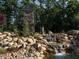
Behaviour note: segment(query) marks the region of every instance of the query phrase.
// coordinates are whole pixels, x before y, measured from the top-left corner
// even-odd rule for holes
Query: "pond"
[[[79,59],[79,55],[67,55],[63,56],[51,56],[48,58],[46,59]]]

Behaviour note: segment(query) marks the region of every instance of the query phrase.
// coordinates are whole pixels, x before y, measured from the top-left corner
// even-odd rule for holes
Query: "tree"
[[[40,4],[41,2],[41,7],[39,9],[41,10],[38,10],[39,14],[38,12],[41,26],[44,26],[46,31],[49,30],[47,31],[52,30],[54,32],[58,32],[67,31],[73,29],[79,29],[77,28],[78,24],[77,26],[76,21],[74,18],[74,15],[78,13],[79,7],[78,8],[79,4],[78,6],[79,2],[76,1],[78,0],[73,1],[75,0],[69,0],[71,1],[67,0],[58,0],[60,1],[52,0],[47,0],[43,1],[41,0]],[[42,7],[44,7],[43,4],[45,4],[45,8]]]

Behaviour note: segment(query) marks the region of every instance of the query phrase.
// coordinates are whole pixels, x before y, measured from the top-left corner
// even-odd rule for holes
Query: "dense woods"
[[[0,15],[0,31],[11,31],[11,32],[15,32],[17,35],[23,35],[23,36],[26,36],[29,35],[29,33],[34,33],[34,32],[48,32],[48,31],[52,31],[52,32],[65,32],[69,30],[77,29],[78,30],[79,29],[79,17],[78,16],[79,16],[79,1],[78,0],[0,0],[0,14],[3,14],[3,16]],[[30,14],[32,11],[33,15],[29,17],[31,19],[32,16],[33,16],[32,20],[30,21],[30,20],[27,20],[27,16],[25,16],[25,12],[26,14]],[[5,24],[1,24],[2,21],[1,21],[2,18],[5,18],[6,21]],[[32,29],[32,31],[30,31],[30,27]],[[30,24],[29,24],[29,21],[30,21]],[[32,23],[31,21],[33,21]],[[26,10],[26,9],[28,9]],[[2,18],[1,17],[2,17]],[[32,28],[31,27],[32,27]]]

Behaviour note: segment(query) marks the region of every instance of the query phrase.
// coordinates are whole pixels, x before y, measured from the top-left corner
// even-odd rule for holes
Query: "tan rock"
[[[43,39],[43,36],[38,36],[38,39]]]
[[[26,48],[27,44],[28,46],[27,42],[24,42],[23,44],[23,48]]]
[[[7,37],[7,41],[11,42],[12,41],[12,37],[8,36]]]
[[[44,44],[40,44],[44,47],[46,47],[48,45]]]
[[[34,55],[38,57],[40,56],[40,53],[39,52],[35,52]]]
[[[16,42],[11,46],[17,48],[18,46],[18,44]]]
[[[39,56],[42,58],[44,58],[44,55],[42,54]]]
[[[36,40],[34,37],[33,41],[36,43],[37,38]]]
[[[9,32],[4,32],[4,34],[7,34],[9,36],[13,35]]]
[[[38,40],[44,39],[43,38],[42,34],[37,33],[33,36]]]
[[[11,48],[12,46],[14,43],[15,42],[11,42],[9,43],[8,43]]]
[[[34,41],[32,42],[36,42],[37,38],[36,40],[33,36],[29,36],[29,38],[30,38]]]
[[[42,44],[38,43],[38,47],[41,47],[41,45]]]
[[[41,47],[42,51],[45,51],[46,49],[46,47]]]
[[[22,37],[22,39],[25,43],[27,40],[27,38],[26,37]]]
[[[38,57],[35,59],[43,59],[43,57]]]
[[[7,44],[6,45],[10,43],[11,42],[3,41],[3,44]]]
[[[44,51],[42,51],[41,50],[40,55],[44,54]]]
[[[0,40],[4,39],[3,35],[0,35]]]
[[[9,39],[6,38],[4,39],[3,40],[3,41],[7,41]]]
[[[17,44],[17,48],[20,48],[22,45],[23,44]]]
[[[27,38],[27,42],[30,44],[34,44],[34,43],[33,39],[29,38]]]
[[[18,39],[18,43],[23,44],[24,44],[24,41],[22,39]]]
[[[46,39],[42,39],[43,44],[47,45],[48,43]]]
[[[37,51],[42,52],[46,50],[46,47],[39,46],[41,47],[38,47]]]
[[[1,35],[5,38],[7,35],[5,34]]]
[[[1,35],[2,35],[1,31],[0,34]]]
[[[13,40],[15,42],[19,39],[16,37],[14,37]]]
[[[37,44],[37,48],[39,49],[37,49],[39,52],[47,50],[45,49],[47,48],[41,45],[43,44],[38,43]]]

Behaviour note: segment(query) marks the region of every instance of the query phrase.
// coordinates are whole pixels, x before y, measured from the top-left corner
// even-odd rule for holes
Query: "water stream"
[[[65,55],[63,56],[51,56],[47,59],[79,59],[79,55]]]

